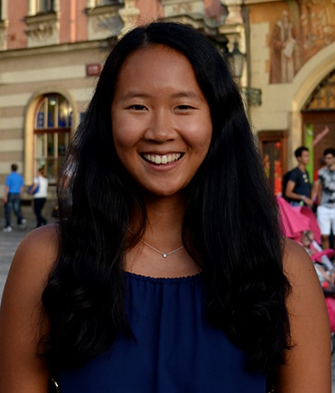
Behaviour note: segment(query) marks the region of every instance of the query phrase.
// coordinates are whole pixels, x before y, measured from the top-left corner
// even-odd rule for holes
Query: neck
[[[174,231],[181,228],[184,216],[184,210],[185,212],[184,204],[185,206],[184,198],[179,198],[172,197],[153,201],[147,201],[146,205],[148,217],[148,221],[151,227],[158,229],[157,227],[162,227],[162,225],[166,226],[166,229],[171,227]]]
[[[182,228],[185,211],[185,195],[180,195],[175,196],[154,198],[145,198],[147,217],[145,231],[136,246],[129,251],[126,257],[125,266],[126,270],[147,276],[158,277],[179,277],[193,275],[200,272],[199,267],[187,253],[182,242]],[[137,228],[136,224],[136,220],[130,221],[130,229],[135,232]],[[157,252],[152,249],[152,246],[161,253],[169,254],[166,258],[161,254],[160,257]],[[143,241],[150,245],[148,247]]]
[[[298,167],[302,172],[305,172],[306,168],[304,164],[300,163],[299,162]]]
[[[182,227],[184,216],[184,204],[185,206],[184,197],[178,195],[177,196],[158,198],[146,198],[147,222],[143,239],[149,243],[155,245],[158,249],[171,250],[179,247],[182,243],[181,237],[182,231]],[[130,222],[130,228],[136,231],[136,222]]]

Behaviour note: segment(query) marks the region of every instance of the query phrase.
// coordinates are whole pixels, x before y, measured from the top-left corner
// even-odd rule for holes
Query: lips
[[[141,155],[147,162],[152,163],[158,165],[165,165],[169,164],[178,160],[182,157],[183,153],[171,153],[169,154],[160,155],[158,154],[143,154]]]

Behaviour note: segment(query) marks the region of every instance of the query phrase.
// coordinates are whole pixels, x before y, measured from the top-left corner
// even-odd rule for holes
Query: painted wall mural
[[[269,76],[270,84],[283,83],[290,83],[294,76],[305,63],[320,50],[331,43],[335,41],[335,0],[288,0],[259,6],[260,5],[250,6],[250,19],[251,23],[269,22],[269,32],[268,43],[270,53]]]
[[[300,55],[301,53],[297,38],[297,34],[293,24],[290,18],[290,12],[285,9],[282,13],[281,18],[276,23],[273,29],[270,41],[270,57],[271,61],[270,70],[270,83],[288,83],[292,81],[295,74],[300,67],[301,63]]]

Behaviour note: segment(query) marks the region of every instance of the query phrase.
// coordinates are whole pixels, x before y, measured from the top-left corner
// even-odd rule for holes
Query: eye
[[[126,109],[129,109],[137,111],[142,111],[146,110],[146,107],[143,105],[135,104],[130,106]]]
[[[176,108],[176,109],[181,111],[185,111],[189,110],[194,109],[194,108],[188,105],[178,105]]]

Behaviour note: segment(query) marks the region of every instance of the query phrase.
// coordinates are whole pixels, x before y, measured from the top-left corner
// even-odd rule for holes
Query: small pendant
[[[163,258],[167,258],[168,255],[164,253],[162,254]]]

